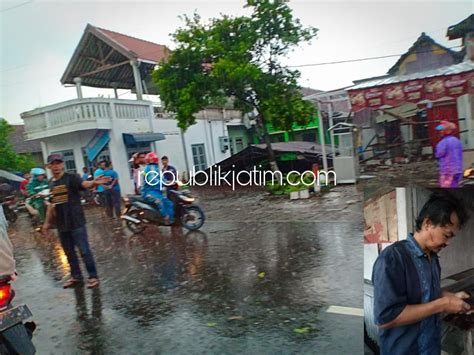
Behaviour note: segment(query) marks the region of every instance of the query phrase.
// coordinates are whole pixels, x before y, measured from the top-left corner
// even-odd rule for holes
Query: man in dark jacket
[[[384,249],[377,259],[374,265],[372,278],[374,286],[374,319],[379,328],[381,354],[389,354],[400,355],[404,354],[441,355],[441,324],[440,313],[461,313],[470,311],[470,305],[462,300],[470,297],[466,292],[460,292],[455,294],[442,290],[440,286],[441,270],[437,254],[451,243],[457,232],[468,219],[460,201],[447,194],[432,195],[417,217],[415,233],[409,235],[407,239],[395,243]]]

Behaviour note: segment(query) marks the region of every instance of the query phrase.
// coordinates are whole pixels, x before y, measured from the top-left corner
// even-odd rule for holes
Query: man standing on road
[[[116,218],[120,218],[121,212],[121,198],[119,181],[119,177],[117,172],[113,168],[112,163],[108,163],[105,171],[103,176],[110,177],[111,181],[103,185],[105,189],[104,193],[106,204],[106,210],[108,217],[114,218],[114,211]]]
[[[105,171],[107,162],[103,160],[98,163],[98,167],[95,171],[93,177],[96,178],[103,175]],[[99,200],[101,204],[102,205],[106,204],[105,203],[104,193],[105,189],[103,186],[100,185],[95,188],[97,193],[99,194]]]
[[[467,220],[467,215],[460,201],[447,194],[433,194],[421,210],[416,220],[416,231],[405,240],[397,242],[384,249],[375,262],[372,278],[374,286],[374,310],[375,322],[379,327],[381,354],[420,354],[441,355],[441,324],[440,313],[461,313],[470,311],[470,306],[462,300],[470,297],[466,292],[460,292],[455,294],[442,290],[440,286],[441,270],[437,254],[451,242],[457,232]]]
[[[83,181],[78,174],[66,173],[64,169],[64,162],[61,154],[52,154],[47,159],[48,167],[51,171],[53,176],[50,181],[51,199],[47,214],[46,220],[43,226],[43,233],[47,233],[51,226],[54,214],[61,244],[67,257],[71,272],[71,278],[62,286],[66,289],[82,282],[82,276],[75,248],[78,247],[83,260],[89,275],[87,287],[92,288],[99,286],[99,282],[94,258],[89,246],[87,231],[85,226],[86,222],[81,203],[80,191],[85,189],[104,184],[111,179],[100,175],[91,181]]]
[[[447,188],[457,188],[460,182],[461,182],[463,170],[463,153],[462,142],[455,136],[456,126],[454,123],[447,121],[441,121],[441,124],[436,127],[442,137],[436,146],[435,156],[439,163],[439,181],[440,187]]]

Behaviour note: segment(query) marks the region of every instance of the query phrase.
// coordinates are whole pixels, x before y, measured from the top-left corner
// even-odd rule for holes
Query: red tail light
[[[8,306],[13,296],[13,292],[10,285],[8,284],[0,286],[0,309],[2,309]]]

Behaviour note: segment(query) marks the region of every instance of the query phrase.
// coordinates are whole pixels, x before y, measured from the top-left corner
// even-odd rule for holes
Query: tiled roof
[[[97,27],[95,28],[114,41],[118,42],[122,46],[136,54],[137,58],[140,59],[151,61],[158,63],[163,59],[167,58],[169,54],[169,50],[166,46],[147,41],[123,34],[105,29],[99,28]]]
[[[11,125],[16,130],[9,136],[9,140],[12,145],[15,152],[18,153],[34,153],[41,152],[41,146],[39,141],[25,141],[24,136],[25,129],[23,125]]]

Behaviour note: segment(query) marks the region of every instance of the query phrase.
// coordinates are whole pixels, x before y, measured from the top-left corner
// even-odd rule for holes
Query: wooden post
[[[76,88],[77,96],[80,100],[81,99],[83,98],[81,85],[82,81],[83,80],[79,77],[77,77],[73,79],[76,85]]]
[[[141,76],[138,68],[139,64],[136,60],[131,60],[133,61],[130,61],[131,66],[132,66],[135,83],[136,94],[137,96],[137,100],[142,100],[143,98],[143,92]]]

